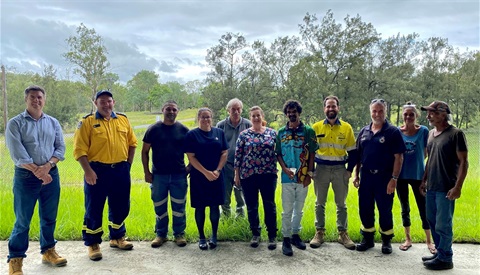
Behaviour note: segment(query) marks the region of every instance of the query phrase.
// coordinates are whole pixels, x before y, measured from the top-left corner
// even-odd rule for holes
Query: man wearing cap
[[[187,188],[187,171],[184,161],[184,148],[186,133],[190,130],[176,119],[179,109],[175,101],[169,100],[162,106],[163,120],[156,123],[149,127],[145,134],[143,139],[142,156],[142,162],[144,170],[145,181],[151,184],[151,198],[152,198],[156,215],[156,222],[155,226],[156,238],[151,242],[151,246],[155,248],[163,245],[167,240],[169,218],[168,213],[168,195],[170,195],[173,225],[172,225],[175,243],[182,248],[186,245],[185,237],[186,219],[185,211]],[[149,155],[150,149],[152,152],[152,171],[150,170]]]
[[[131,184],[130,171],[137,143],[137,139],[127,118],[124,114],[113,112],[115,102],[110,91],[102,90],[97,93],[94,102],[97,108],[95,113],[86,115],[78,125],[74,138],[74,156],[79,162],[84,172],[85,213],[82,234],[84,243],[88,248],[88,255],[91,260],[100,260],[102,256],[99,245],[102,240],[102,217],[105,201],[108,196],[109,212],[109,230],[110,246],[124,250],[131,250],[133,245],[125,239],[126,230],[124,222],[129,213],[130,205],[130,190]]]
[[[22,265],[28,248],[30,223],[33,215],[35,206],[38,200],[39,206],[38,210],[40,219],[40,251],[43,256],[42,261],[57,266],[65,266],[68,260],[59,256],[55,249],[56,241],[54,237],[60,194],[60,183],[57,162],[64,159],[65,145],[61,127],[58,120],[44,113],[43,108],[45,104],[46,96],[45,90],[41,87],[33,85],[26,88],[24,94],[26,107],[25,111],[9,120],[5,132],[6,144],[15,165],[15,169],[13,181],[14,209],[16,220],[8,242],[8,253],[9,274],[22,274]]]
[[[218,122],[216,126],[224,131],[229,146],[227,162],[223,168],[225,192],[225,204],[222,205],[222,216],[229,217],[231,213],[231,206],[230,208],[232,191],[233,190],[236,202],[236,215],[242,217],[244,216],[244,210],[245,202],[242,191],[234,187],[234,161],[237,138],[242,131],[252,126],[251,120],[240,117],[243,109],[243,103],[237,98],[232,98],[227,104],[226,108],[229,115],[226,119]]]
[[[383,254],[392,254],[391,240],[393,236],[393,220],[392,209],[397,180],[400,173],[403,161],[403,153],[407,150],[399,129],[386,121],[387,105],[383,99],[373,99],[370,104],[371,123],[361,129],[357,139],[358,161],[355,172],[354,186],[358,188],[359,212],[362,225],[360,231],[363,237],[362,241],[356,247],[357,251],[366,251],[374,246],[375,222],[375,205],[376,203],[379,215],[379,221],[382,244],[381,250]]]
[[[451,112],[449,106],[444,101],[434,101],[429,106],[425,106],[420,109],[427,111],[427,119],[430,125],[434,127],[429,133],[427,145],[427,151],[428,157],[422,182],[420,188],[423,193],[426,193],[426,214],[431,230],[437,253],[431,256],[422,257],[423,264],[427,269],[436,270],[453,269],[453,263],[452,238],[453,240],[452,223],[455,203],[455,199],[460,198],[463,184],[467,174],[468,166],[468,154],[466,138],[463,132],[449,123],[451,120]]]

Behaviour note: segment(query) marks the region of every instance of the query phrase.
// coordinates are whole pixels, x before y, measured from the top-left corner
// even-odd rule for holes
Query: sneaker
[[[151,242],[151,247],[156,248],[160,247],[161,246],[168,241],[167,238],[162,237],[158,236]]]
[[[276,249],[277,245],[276,239],[274,238],[269,238],[268,245],[269,246],[267,246],[269,250],[273,250]]]
[[[94,244],[90,246],[88,246],[88,255],[91,260],[96,261],[101,260],[102,258],[102,253],[101,253],[99,244]]]
[[[310,242],[310,247],[313,248],[317,248],[321,246],[324,242],[324,240],[325,230],[319,229],[318,228],[314,237]]]
[[[254,235],[251,240],[250,242],[250,246],[254,248],[257,248],[259,245],[260,240],[260,236],[256,236]]]
[[[432,270],[444,270],[451,269],[454,267],[453,262],[445,262],[438,259],[438,257],[431,260],[427,261],[426,261],[423,263],[426,268]]]
[[[432,260],[436,258],[437,256],[437,254],[432,254],[434,255],[424,256],[420,259],[422,259],[422,262],[424,262]]]
[[[287,256],[293,256],[293,251],[291,243],[291,239],[288,237],[284,237],[284,239],[282,245],[282,253]]]
[[[23,275],[22,267],[23,265],[23,259],[22,257],[18,257],[16,258],[10,258],[9,261],[9,275]]]
[[[299,249],[304,250],[306,249],[306,246],[304,242],[303,242],[298,234],[293,234],[291,240],[291,244],[292,244]]]
[[[356,246],[354,242],[350,239],[348,233],[345,231],[340,231],[339,233],[338,242],[344,246],[346,248],[350,250],[355,250]]]
[[[122,250],[130,250],[133,248],[133,244],[130,242],[126,241],[125,237],[123,237],[119,239],[110,240],[110,247],[114,248],[118,248]]]
[[[59,254],[55,251],[55,247],[52,247],[44,252],[42,258],[42,262],[47,264],[47,263],[57,267],[64,266],[67,264],[67,260],[64,258],[58,255]]]
[[[185,239],[184,235],[177,235],[174,240],[175,244],[180,247],[185,247],[187,243],[186,239]]]

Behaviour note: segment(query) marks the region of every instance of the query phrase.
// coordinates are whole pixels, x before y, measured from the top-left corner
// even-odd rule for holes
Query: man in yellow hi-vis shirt
[[[126,230],[124,222],[129,213],[130,205],[130,189],[131,185],[130,170],[137,144],[137,139],[127,118],[124,114],[113,112],[115,102],[110,91],[103,90],[96,94],[95,103],[97,111],[84,117],[78,125],[74,139],[74,157],[81,164],[84,174],[85,213],[82,234],[85,245],[88,246],[88,254],[90,259],[96,261],[103,257],[99,246],[103,232],[102,227],[102,216],[106,198],[108,197],[109,211],[109,218],[110,246],[125,250],[133,249],[133,245],[125,239]]]

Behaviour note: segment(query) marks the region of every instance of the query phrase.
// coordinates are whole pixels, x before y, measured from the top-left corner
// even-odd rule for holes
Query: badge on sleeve
[[[82,125],[82,121],[79,121],[78,125],[77,123],[77,129],[80,129]]]

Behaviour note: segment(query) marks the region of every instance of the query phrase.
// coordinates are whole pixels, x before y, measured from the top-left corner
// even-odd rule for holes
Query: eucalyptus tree
[[[102,37],[96,33],[95,29],[88,29],[82,22],[76,30],[76,35],[69,37],[66,41],[68,45],[68,51],[62,55],[67,61],[75,66],[74,73],[80,76],[84,80],[86,85],[90,88],[90,97],[92,104],[92,111],[94,107],[93,102],[95,95],[99,88],[99,85],[104,78],[110,65],[107,59],[108,52]]]
[[[138,111],[144,111],[146,110],[151,111],[154,106],[156,105],[159,98],[153,95],[158,95],[160,89],[159,84],[159,75],[153,71],[143,70],[132,76],[134,77],[127,82],[127,93],[129,105],[134,109],[131,110]]]

